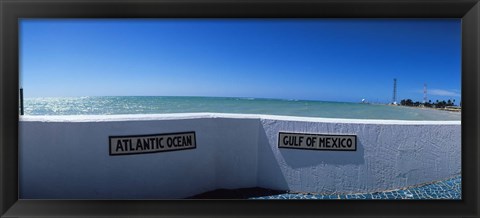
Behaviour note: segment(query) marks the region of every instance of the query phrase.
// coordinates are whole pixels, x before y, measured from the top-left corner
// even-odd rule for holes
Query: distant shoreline
[[[410,108],[424,109],[431,110],[437,110],[451,112],[457,113],[461,113],[461,108],[441,108],[427,107],[413,106],[399,105],[395,105],[398,106]],[[388,104],[389,105],[393,106],[394,105]]]

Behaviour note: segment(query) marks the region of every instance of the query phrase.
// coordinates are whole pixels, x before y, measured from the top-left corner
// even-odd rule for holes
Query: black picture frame
[[[132,0],[61,0],[0,0],[1,31],[0,84],[0,211],[1,217],[143,217],[241,217],[247,216],[262,217],[412,217],[479,217],[479,143],[480,133],[479,107],[480,91],[479,87],[480,31],[480,4],[478,0],[303,0],[296,1],[292,0],[147,0],[138,1]],[[168,18],[345,18],[462,18],[462,24],[462,156],[462,200],[330,200],[308,201],[290,200],[286,201],[270,200],[121,200],[18,200],[18,164],[19,68],[18,19],[23,18]]]

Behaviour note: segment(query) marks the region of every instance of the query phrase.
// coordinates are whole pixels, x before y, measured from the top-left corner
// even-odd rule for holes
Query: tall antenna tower
[[[427,85],[428,84],[424,83],[424,89],[423,93],[424,93],[423,101],[424,105],[427,101]]]
[[[397,88],[396,89],[397,85],[397,80],[398,79],[394,78],[393,94],[393,96],[392,102],[393,104],[397,104],[396,100]]]

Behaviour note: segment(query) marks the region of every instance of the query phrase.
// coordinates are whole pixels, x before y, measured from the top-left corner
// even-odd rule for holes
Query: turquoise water
[[[69,97],[47,98],[25,98],[24,103],[25,115],[94,115],[117,114],[150,114],[203,112],[226,113],[262,114],[313,117],[338,118],[373,119],[418,120],[460,120],[461,116],[459,112],[449,112],[430,109],[425,109],[383,105],[353,103],[295,100],[244,98],[206,97],[168,97],[146,96],[142,97],[132,96],[119,96],[117,97]]]
[[[288,193],[268,196],[256,197],[250,199],[373,199],[386,200],[407,199],[422,200],[441,199],[460,200],[462,199],[461,184],[462,177],[459,175],[452,178],[416,187],[396,190],[363,194],[354,194],[332,195],[310,194]]]

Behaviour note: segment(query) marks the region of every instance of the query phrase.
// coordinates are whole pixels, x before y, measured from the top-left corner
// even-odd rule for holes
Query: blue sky
[[[391,102],[393,91],[393,78],[397,78],[397,99],[411,98],[415,101],[423,101],[423,83],[427,84],[428,96],[431,101],[453,99],[460,102],[461,76],[461,19],[125,19],[97,20],[21,19],[20,24],[20,65],[21,83],[26,97],[99,96],[214,96],[300,99],[357,102],[364,98],[372,102]]]

